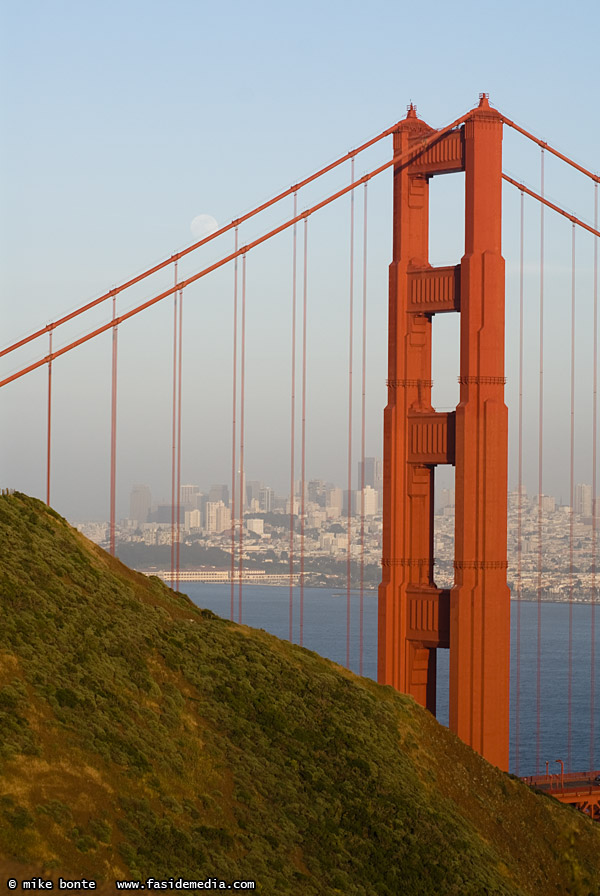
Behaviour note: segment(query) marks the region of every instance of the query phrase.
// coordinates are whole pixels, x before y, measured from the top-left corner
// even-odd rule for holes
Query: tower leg
[[[465,255],[461,265],[461,340],[460,401],[456,414],[456,499],[455,584],[451,594],[450,617],[450,728],[491,762],[508,770],[510,596],[506,581],[507,467],[507,409],[504,403],[504,264],[501,254],[501,170],[502,120],[485,102],[465,124],[466,213]]]

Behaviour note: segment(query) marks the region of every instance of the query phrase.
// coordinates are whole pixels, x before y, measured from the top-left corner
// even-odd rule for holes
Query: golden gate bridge
[[[518,340],[512,332],[507,342],[518,343],[516,431],[517,492],[524,495],[525,300],[525,203],[539,208],[537,474],[537,772],[541,772],[540,743],[543,567],[544,563],[543,492],[547,367],[557,362],[545,354],[544,339],[548,330],[546,216],[557,216],[570,224],[570,334],[562,335],[563,353],[569,362],[569,451],[563,465],[569,469],[569,618],[566,678],[568,691],[567,776],[538,775],[536,782],[598,818],[600,794],[595,772],[583,776],[570,770],[574,721],[572,717],[574,558],[577,377],[576,311],[580,236],[593,240],[592,314],[585,327],[592,332],[590,392],[592,497],[597,495],[598,176],[489,105],[488,95],[481,93],[478,105],[439,130],[426,125],[410,104],[407,117],[209,235],[1,349],[0,356],[18,365],[0,379],[3,390],[37,370],[46,369],[44,445],[38,461],[44,464],[45,500],[51,503],[55,432],[53,372],[57,361],[105,334],[111,335],[108,499],[110,552],[115,553],[119,413],[119,332],[130,319],[141,321],[152,307],[171,300],[171,399],[170,404],[171,578],[177,589],[180,583],[184,298],[192,285],[226,269],[231,272],[231,525],[230,617],[243,621],[244,503],[247,389],[247,273],[249,256],[287,232],[291,238],[289,294],[291,318],[289,380],[289,636],[292,641],[295,603],[299,618],[299,643],[303,644],[306,498],[308,323],[311,277],[309,224],[328,206],[348,202],[347,490],[351,492],[353,458],[360,457],[364,490],[366,423],[369,186],[385,170],[393,174],[393,245],[389,295],[388,371],[384,434],[383,579],[379,594],[378,679],[412,695],[435,714],[436,657],[438,649],[450,650],[450,727],[493,763],[508,770],[510,596],[507,585],[507,412],[504,400],[504,266],[501,243],[503,184],[519,196],[519,214],[512,231],[518,234]],[[455,265],[436,267],[429,263],[429,184],[434,177],[458,172],[465,177],[465,254]],[[442,590],[434,584],[433,495],[435,468],[442,463],[456,467],[455,586]],[[460,314],[460,400],[455,410],[439,411],[432,404],[432,323],[436,314]],[[547,196],[545,162],[550,156],[577,172],[593,190],[593,223]],[[535,188],[502,168],[502,141],[505,127],[540,150],[539,187]],[[597,749],[595,721],[597,514],[592,512],[589,768],[595,767]],[[346,666],[350,667],[350,548],[358,541],[361,560],[360,601],[360,669],[362,673],[365,521],[364,502],[358,525],[347,512]],[[522,512],[519,498],[516,583],[516,738],[520,723],[520,611],[522,595]],[[290,216],[242,243],[239,232],[246,222],[257,222],[286,199],[293,203]],[[306,191],[344,164],[350,167],[348,183],[303,206]],[[182,262],[223,236],[234,240],[228,250],[182,276]],[[170,270],[172,282],[128,308],[118,308],[137,285]],[[369,149],[393,137],[391,157],[356,176],[356,163]],[[59,341],[68,324],[103,306],[109,313],[75,337]],[[300,479],[299,533],[294,530],[295,477]],[[360,398],[359,451],[355,453],[356,393]],[[355,352],[357,306],[361,317],[359,365]],[[34,360],[18,361],[30,345],[38,352]]]

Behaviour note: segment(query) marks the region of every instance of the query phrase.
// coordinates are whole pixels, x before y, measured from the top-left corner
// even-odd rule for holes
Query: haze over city
[[[491,33],[476,3],[461,3],[459,13],[437,3],[427,33],[413,13],[384,1],[374,4],[366,18],[360,4],[305,5],[301,16],[274,4],[232,5],[228,16],[208,6],[182,0],[171,5],[166,29],[159,3],[108,3],[92,9],[69,2],[4,8],[3,165],[10,174],[4,184],[2,303],[3,345],[48,322],[197,238],[198,216],[208,215],[221,225],[404,116],[409,100],[429,124],[439,127],[476,102],[478,89],[489,91],[491,102],[537,133],[588,160],[599,158],[598,116],[583,114],[567,60],[577,58],[578,77],[594,82],[595,31],[584,26],[593,4],[576,3],[563,23],[559,4],[505,5]],[[310,222],[308,284],[307,477],[342,483],[345,477],[348,404],[349,197]],[[279,494],[289,490],[291,271],[292,236],[288,231],[268,250],[255,250],[247,264],[246,477],[267,476]],[[233,269],[231,265],[185,291],[182,478],[190,482],[227,482],[230,450]],[[158,497],[170,493],[171,430],[171,305],[168,301],[119,329],[117,516],[127,517],[130,485],[146,481]],[[83,349],[57,360],[53,369],[53,504],[72,519],[106,519],[108,513],[110,382],[110,334],[105,334]],[[567,221],[546,220],[546,384],[544,492],[567,501],[568,358],[563,346],[570,287],[570,229]],[[367,280],[367,455],[381,456],[382,410],[386,400],[387,269],[391,256],[391,183],[388,171],[369,184]],[[1,390],[2,417],[11,436],[2,438],[3,483],[44,496],[46,370],[41,370]],[[526,210],[525,275],[524,480],[530,494],[537,492],[537,417],[539,209]],[[591,482],[591,239],[578,242],[578,334],[576,434],[576,478]],[[515,424],[518,311],[518,194],[505,193],[504,252],[507,263],[507,399],[511,420],[510,487],[516,486]],[[454,265],[461,257],[462,176],[435,179],[431,197],[430,262]],[[456,315],[436,315],[434,327],[434,406],[453,407],[457,402],[458,334]],[[354,459],[359,453],[362,256],[362,193],[355,191]],[[584,183],[547,159],[547,193],[560,201],[581,202],[581,215],[593,216],[593,198]],[[538,186],[539,154],[505,133],[505,167]],[[179,265],[182,277],[233,246],[229,235]],[[26,347],[2,369],[8,372],[48,351],[46,339]],[[445,59],[450,45],[461,55],[461,66],[422,66],[424,46],[428,57]],[[122,311],[156,291],[142,284],[118,308]],[[369,151],[367,165],[390,157],[386,140]],[[329,176],[328,188],[346,184],[350,175],[347,164]],[[107,303],[89,314],[91,322],[105,323],[112,312]],[[291,200],[260,227],[279,223],[291,213]],[[77,320],[60,337],[65,343],[83,331]],[[240,244],[257,234],[251,223],[240,229]],[[156,292],[171,285],[171,271],[157,279]],[[452,473],[440,471],[440,487],[452,487]],[[304,204],[321,197],[309,190]],[[530,39],[541,27],[545,40]]]

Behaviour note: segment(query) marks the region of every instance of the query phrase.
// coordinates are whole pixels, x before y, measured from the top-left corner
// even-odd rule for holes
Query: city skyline
[[[587,515],[591,486],[583,482],[578,486],[579,502],[571,516],[570,506],[560,505],[554,495],[542,495],[541,540],[538,496],[511,490],[508,495],[508,579],[513,599],[535,600],[541,586],[543,600],[589,602],[595,585],[598,545],[594,548],[593,518]],[[343,587],[347,580],[348,525],[342,489],[329,484],[333,499],[320,506],[313,500],[306,501],[305,536],[302,540],[299,517],[295,519],[293,581],[298,586],[300,549],[303,542],[307,583]],[[184,551],[181,569],[189,576],[181,581],[229,582],[231,547],[231,514],[222,501],[204,501],[196,511],[181,507],[181,523],[174,536]],[[290,514],[289,496],[275,496],[276,506],[270,513],[249,505],[244,514],[243,566],[248,572],[245,582],[262,580],[265,584],[281,584],[289,580]],[[162,522],[154,517],[145,523],[130,519],[119,520],[116,532],[117,552],[130,566],[169,578],[169,555],[173,539],[171,505],[152,504],[152,508],[164,511]],[[358,587],[358,568],[364,562],[366,588],[377,588],[381,575],[382,519],[380,508],[372,513],[365,506],[364,551],[360,508],[353,502],[350,547],[353,564],[352,585]],[[443,489],[434,515],[434,577],[438,587],[451,588],[454,581],[455,506],[453,489]],[[110,533],[107,522],[80,521],[75,524],[87,537],[107,547]],[[239,517],[234,520],[234,546],[236,569],[240,561]],[[320,479],[306,484],[314,499],[327,485]],[[202,497],[217,497],[227,486],[213,485]],[[189,498],[197,498],[196,487],[185,483],[181,492]],[[133,503],[140,488],[148,491],[146,485],[132,488]],[[571,549],[569,534],[572,518],[574,541]],[[295,502],[294,513],[299,513],[300,501]]]
[[[246,480],[247,499],[244,506],[244,516],[254,512],[267,513],[274,510],[273,502],[278,502],[277,511],[289,515],[290,492],[279,493],[264,480]],[[162,508],[164,512],[163,524],[170,524],[171,498],[164,495],[153,497],[151,488],[146,484],[139,483],[131,486],[129,494],[129,515],[121,514],[121,519],[141,520],[133,512],[134,503],[140,502],[146,508],[146,513]],[[185,483],[180,486],[180,505],[184,507],[200,496],[211,502],[221,501],[227,506],[231,506],[230,483],[211,483],[209,487],[191,483]],[[573,511],[580,516],[591,517],[593,504],[592,484],[584,482],[576,482]],[[305,481],[306,500],[311,501],[310,490],[317,485],[326,490],[330,489],[339,492],[341,508],[345,517],[347,491],[341,484],[314,477]],[[437,512],[444,508],[454,506],[454,488],[439,483],[435,491],[435,507]],[[561,496],[544,493],[542,495],[542,513],[553,512],[557,508],[569,509],[570,505]],[[523,499],[539,504],[539,494],[535,491],[530,491],[523,485]],[[514,507],[518,505],[518,487],[509,485],[508,496]],[[360,471],[361,461],[357,461],[358,469],[353,496],[360,493]],[[294,498],[301,498],[301,480],[295,479],[294,484]],[[257,498],[257,504],[268,500],[268,506],[252,508],[252,494]],[[239,519],[239,476],[236,482],[237,519]],[[370,461],[383,466],[380,458],[365,458],[367,466]],[[353,497],[353,516],[360,516],[360,510],[354,510],[355,502]],[[265,496],[258,496],[259,490],[269,494]],[[298,500],[295,514],[301,505]],[[365,485],[368,489],[370,485],[367,479]],[[376,512],[381,512],[380,502]],[[281,504],[286,504],[286,509],[282,510]],[[96,521],[91,516],[89,521]]]

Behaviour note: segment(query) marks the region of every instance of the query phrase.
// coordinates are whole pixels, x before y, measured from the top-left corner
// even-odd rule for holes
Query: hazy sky
[[[209,3],[187,1],[23,2],[2,4],[2,295],[0,308],[3,346],[191,242],[190,222],[205,213],[223,224],[403,117],[410,100],[430,125],[441,126],[476,104],[480,90],[510,117],[594,170],[600,157],[600,120],[597,96],[599,13],[598,2],[429,3],[424,7],[401,2]],[[346,473],[349,200],[309,227],[309,411],[307,415],[307,475],[344,482]],[[283,492],[289,475],[291,235],[248,259],[248,338],[247,477],[263,479]],[[183,480],[208,485],[230,478],[231,400],[231,303],[233,274],[230,269],[188,291],[185,303]],[[127,514],[130,485],[146,481],[157,499],[170,493],[170,302],[136,322],[125,323],[119,332],[119,514]],[[110,338],[55,362],[54,504],[72,518],[107,517]],[[568,418],[568,349],[561,343],[570,324],[570,225],[548,222],[548,301],[547,476],[543,489],[568,499],[563,440]],[[369,192],[368,455],[381,452],[381,410],[385,399],[386,289],[390,247],[390,177],[384,174]],[[43,495],[45,473],[45,370],[1,390],[1,484]],[[578,237],[578,349],[577,480],[590,481],[591,240]],[[528,204],[527,277],[528,365],[525,402],[530,450],[525,477],[531,492],[536,489],[535,449],[539,211]],[[431,261],[450,264],[460,260],[461,177],[435,179],[432,194]],[[507,357],[515,356],[518,195],[506,194]],[[449,366],[434,372],[440,408],[456,401],[455,315],[435,323],[437,357]],[[548,160],[547,192],[590,221],[593,216],[593,188]],[[505,169],[538,187],[540,154],[506,133]],[[356,317],[355,362],[359,362],[362,273],[362,191],[356,196]],[[43,340],[2,366],[3,373],[35,358],[47,348]],[[123,310],[172,281],[170,274],[121,301]],[[357,174],[389,156],[389,141],[357,166]],[[348,165],[307,200],[349,181]],[[270,226],[291,214],[290,200],[265,221]],[[507,395],[514,423],[515,375],[509,370]],[[240,234],[243,241],[263,230],[257,222]],[[67,332],[72,338],[88,328],[81,320]],[[191,273],[209,254],[181,268]],[[215,251],[229,252],[233,241],[225,239]],[[107,321],[108,305],[90,320]]]

